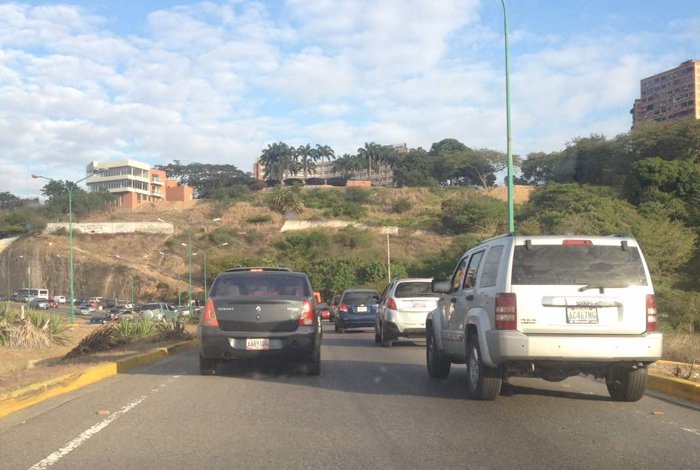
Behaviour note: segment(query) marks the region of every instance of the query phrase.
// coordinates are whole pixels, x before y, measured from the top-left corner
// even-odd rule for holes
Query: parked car
[[[92,307],[84,304],[85,305],[81,305],[77,306],[76,314],[84,315],[88,316],[91,315],[95,310],[97,310]]]
[[[317,309],[317,314],[321,320],[330,320],[330,312],[329,305],[324,302],[322,303],[317,304],[316,311]]]
[[[51,298],[48,302],[49,308],[57,308],[59,304],[58,303],[56,300],[52,299]]]
[[[374,328],[376,321],[376,317],[378,305],[380,298],[379,292],[373,289],[347,289],[340,294],[338,309],[334,319],[335,328],[335,332],[342,333],[346,330],[353,328]]]
[[[428,372],[431,377],[444,378],[449,374],[451,363],[467,363],[467,390],[471,398],[493,400],[498,396],[503,379],[513,375],[538,377],[550,381],[558,381],[582,373],[605,379],[609,394],[615,401],[637,401],[643,396],[647,381],[647,366],[662,357],[662,335],[657,330],[657,316],[654,291],[646,262],[636,240],[625,236],[527,236],[508,234],[487,240],[466,252],[459,260],[450,280],[433,282],[432,289],[441,295],[437,308],[428,315],[426,326],[426,355]]]
[[[179,317],[179,312],[173,309],[169,304],[162,302],[152,302],[140,306],[139,315],[139,319],[147,319],[155,321],[171,320],[175,320]]]
[[[67,303],[66,297],[62,295],[54,295],[52,299],[58,303],[60,304],[64,304]]]
[[[439,296],[431,290],[432,278],[415,278],[413,279],[396,279],[389,283],[382,294],[379,305],[375,326],[375,342],[385,347],[390,347],[395,339],[401,337],[410,338],[425,338],[425,322],[428,313],[436,308]]]
[[[34,310],[46,310],[50,308],[49,300],[45,299],[39,298],[34,298],[30,300],[29,300],[27,304],[27,308]]]
[[[315,310],[315,301],[310,281],[305,273],[282,268],[237,268],[220,273],[213,282],[208,301],[201,314],[199,331],[200,347],[200,372],[204,375],[214,375],[220,362],[246,358],[272,357],[285,360],[291,359],[303,362],[309,375],[319,375],[321,366],[321,342],[322,328]]]

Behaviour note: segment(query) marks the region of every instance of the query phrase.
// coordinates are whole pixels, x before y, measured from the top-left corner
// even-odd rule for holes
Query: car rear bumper
[[[425,327],[405,326],[391,322],[384,322],[385,327],[389,333],[396,336],[407,337],[418,337],[425,338]]]
[[[502,331],[492,330],[485,333],[489,351],[482,351],[483,360],[492,367],[514,361],[553,361],[572,362],[581,361],[609,363],[631,361],[652,362],[662,358],[662,333],[623,336],[625,335],[575,335],[565,336],[543,335],[526,335],[516,331]]]
[[[336,324],[340,327],[344,329],[353,328],[365,328],[374,327],[376,322],[376,314],[367,315],[361,314],[362,315],[354,314],[339,314],[335,319]]]
[[[217,328],[199,328],[200,350],[202,356],[209,359],[237,359],[275,356],[292,359],[307,357],[313,354],[321,340],[320,327],[299,327],[297,331],[284,334],[264,332],[231,332],[223,331]],[[247,350],[247,339],[255,339],[258,338],[269,338],[269,349],[263,350]]]

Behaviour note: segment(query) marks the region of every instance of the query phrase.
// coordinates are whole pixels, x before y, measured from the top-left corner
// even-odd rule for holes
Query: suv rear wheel
[[[432,328],[426,329],[426,359],[429,376],[433,378],[444,378],[448,376],[451,368],[451,362],[445,359],[437,348],[434,339]]]
[[[215,375],[218,364],[218,361],[215,359],[208,359],[204,357],[200,354],[199,358],[200,372],[201,375]]]
[[[380,338],[382,347],[391,347],[393,339],[391,335],[387,333],[385,328],[383,324],[381,322],[380,324]]]
[[[473,334],[469,336],[467,366],[468,371],[467,380],[467,388],[470,398],[482,400],[494,400],[499,395],[502,383],[502,378],[499,369],[487,367],[483,362],[477,336]]]
[[[640,400],[644,394],[647,383],[648,377],[646,368],[630,369],[612,367],[606,377],[606,385],[611,398],[615,401],[619,401],[634,402]]]

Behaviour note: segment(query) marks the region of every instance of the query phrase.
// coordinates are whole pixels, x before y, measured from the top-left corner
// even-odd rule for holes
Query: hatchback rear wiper
[[[630,286],[626,284],[614,285],[605,285],[589,284],[583,286],[578,289],[579,292],[583,292],[587,290],[596,289],[598,289],[600,292],[602,294],[606,288],[625,288]]]

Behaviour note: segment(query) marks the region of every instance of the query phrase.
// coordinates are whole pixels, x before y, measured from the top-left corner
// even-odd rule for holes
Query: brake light
[[[216,317],[215,310],[215,306],[213,300],[209,299],[206,304],[202,314],[201,325],[207,327],[219,327],[218,319]]]
[[[345,312],[346,314],[349,310],[347,305],[346,304],[342,304],[338,307],[339,311]]]
[[[301,315],[299,319],[299,326],[318,326],[318,320],[314,312],[313,306],[310,300],[306,299],[303,304],[302,309]]]
[[[647,332],[652,332],[657,331],[657,312],[655,300],[655,295],[651,294],[646,295],[646,328]]]
[[[591,240],[583,240],[569,239],[565,239],[567,240],[563,240],[562,245],[593,245],[593,244]]]
[[[386,303],[386,308],[393,310],[398,310],[397,304],[394,298],[389,298]]]
[[[516,295],[513,293],[500,293],[496,295],[495,304],[495,323],[496,329],[505,330],[513,330],[517,329],[517,310]]]

